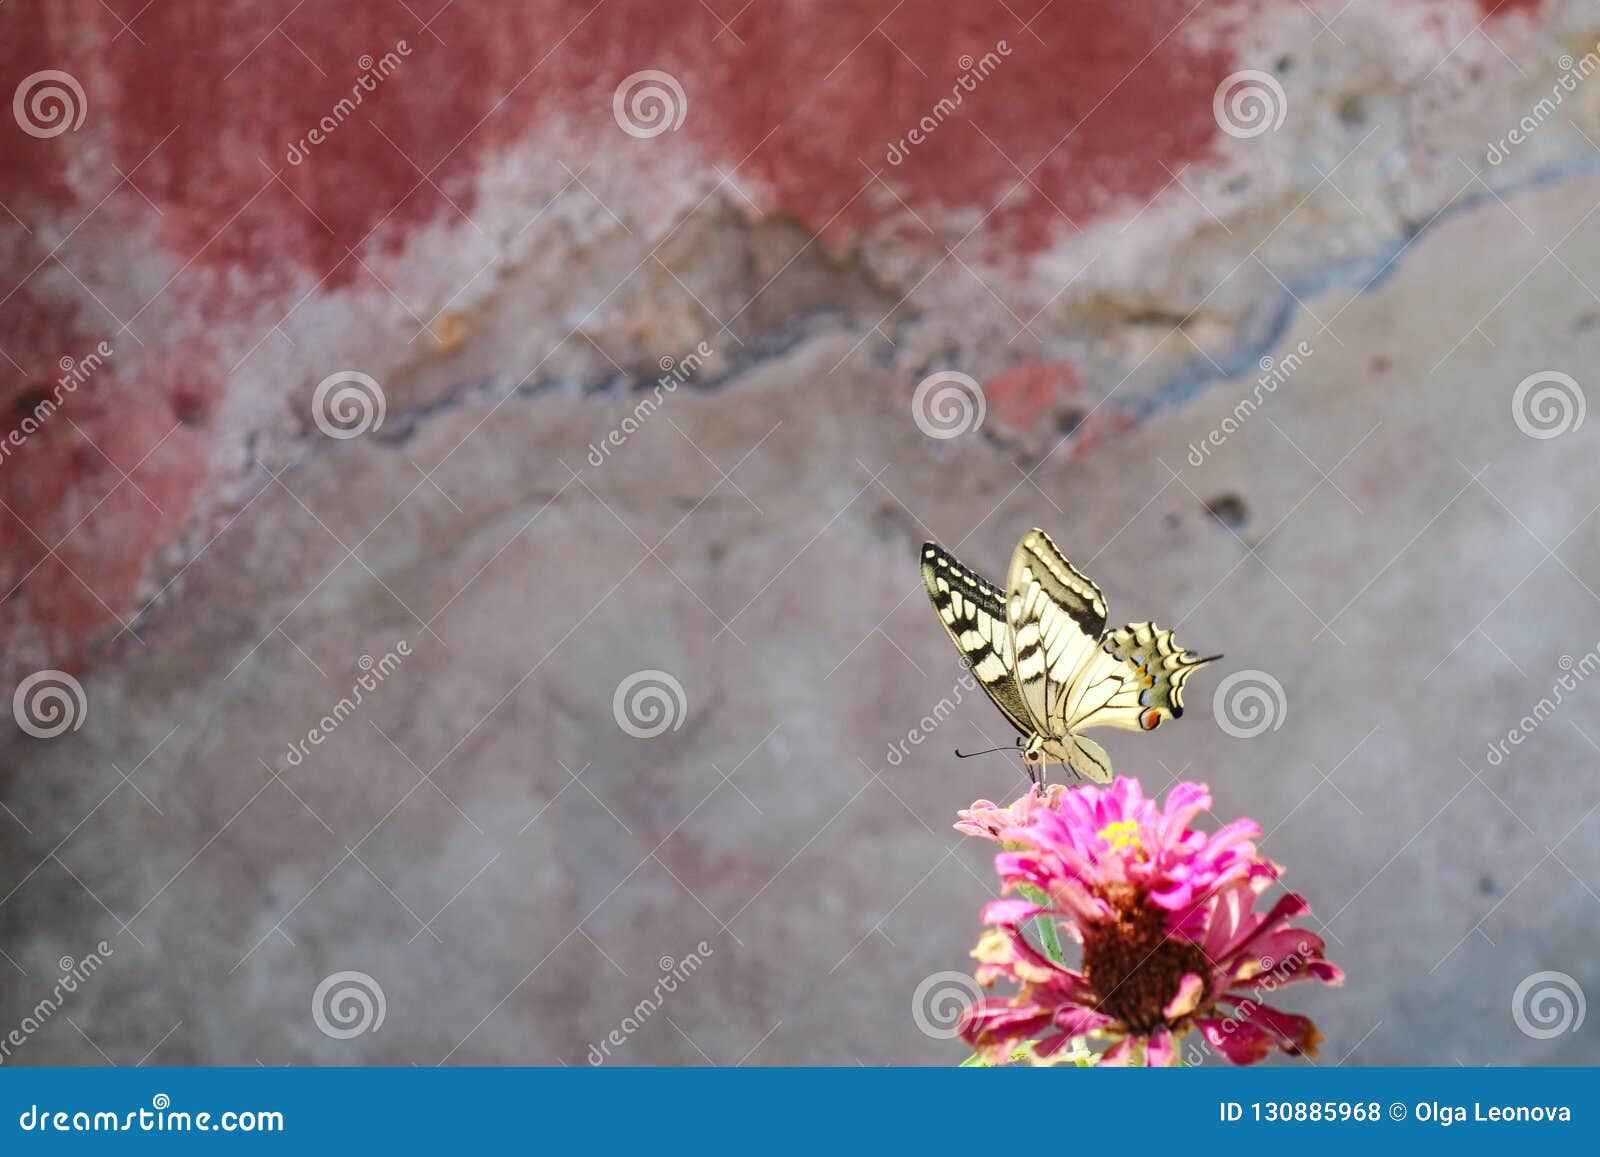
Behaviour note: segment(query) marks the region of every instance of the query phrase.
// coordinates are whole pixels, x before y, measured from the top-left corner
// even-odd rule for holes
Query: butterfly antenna
[[[1002,751],[1009,751],[1014,750],[1014,745],[1006,745],[975,752],[962,753],[959,749],[955,749],[955,757],[964,759]]]
[[[981,751],[975,752],[963,753],[957,748],[954,752],[957,758],[965,759],[1001,751],[1010,751],[1014,750],[1021,745],[1020,737],[1014,744],[998,746]]]

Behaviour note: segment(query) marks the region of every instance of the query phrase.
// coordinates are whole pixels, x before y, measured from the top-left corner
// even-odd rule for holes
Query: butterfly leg
[[[1037,788],[1043,786],[1042,780],[1045,763],[1042,744],[1038,736],[1033,736],[1023,749],[1022,756],[1025,770],[1029,778],[1032,787]]]

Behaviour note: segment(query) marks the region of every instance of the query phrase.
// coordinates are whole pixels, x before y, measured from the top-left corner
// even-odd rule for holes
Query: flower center
[[[1096,834],[1108,843],[1110,851],[1121,851],[1130,848],[1142,855],[1142,847],[1139,840],[1137,822],[1130,819],[1110,823]]]
[[[1085,978],[1098,996],[1097,1009],[1121,1021],[1134,1033],[1147,1034],[1167,1023],[1163,1009],[1178,995],[1181,979],[1187,973],[1198,974],[1203,980],[1210,976],[1211,965],[1198,945],[1166,935],[1163,911],[1145,903],[1136,890],[1125,886],[1109,890],[1105,895],[1117,914],[1116,922],[1090,924],[1084,928],[1082,965]]]

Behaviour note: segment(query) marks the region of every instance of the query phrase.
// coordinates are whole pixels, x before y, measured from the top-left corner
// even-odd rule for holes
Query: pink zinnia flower
[[[1173,1064],[1177,1040],[1192,1028],[1234,1064],[1255,1063],[1274,1050],[1314,1056],[1321,1037],[1311,1019],[1278,1011],[1262,1003],[1263,994],[1308,978],[1339,985],[1344,977],[1325,957],[1322,938],[1289,922],[1310,910],[1303,897],[1286,893],[1262,914],[1254,910],[1256,901],[1277,879],[1280,869],[1257,852],[1258,824],[1245,818],[1207,834],[1188,825],[1213,800],[1206,786],[1181,782],[1168,794],[1164,807],[1145,797],[1137,780],[1119,777],[1110,788],[1082,787],[1026,797],[1004,810],[980,800],[956,827],[1005,844],[995,863],[1007,891],[1017,889],[1039,899],[1000,899],[985,906],[984,921],[992,926],[975,949],[978,982],[987,988],[1002,976],[1021,986],[1015,997],[986,997],[968,1008],[959,1027],[964,1040],[987,1059],[999,1063],[1030,1042],[1029,1057],[1045,1061],[1080,1037],[1113,1041],[1100,1063]],[[1081,945],[1081,968],[1073,970],[1032,946],[1022,929],[1037,916],[1057,923]]]

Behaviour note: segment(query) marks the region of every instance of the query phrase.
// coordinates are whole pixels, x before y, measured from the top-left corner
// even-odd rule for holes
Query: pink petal
[[[1248,1023],[1233,1018],[1200,1020],[1197,1024],[1205,1040],[1228,1060],[1237,1065],[1254,1064],[1266,1058],[1272,1052],[1273,1042],[1266,1032]]]
[[[1264,1030],[1273,1038],[1276,1046],[1290,1055],[1304,1055],[1315,1057],[1323,1036],[1310,1018],[1281,1012],[1264,1005],[1242,1002],[1238,1005],[1238,1013],[1250,1023]]]
[[[1009,998],[987,997],[975,1002],[965,1010],[958,1024],[958,1032],[969,1044],[992,1043],[997,1039],[1023,1040],[1052,1025],[1053,1013],[1032,1002],[1015,1002]]]
[[[1048,890],[1053,902],[1061,910],[1086,923],[1106,922],[1114,918],[1113,910],[1105,900],[1092,894],[1076,883],[1058,882]]]
[[[1060,999],[1077,1000],[1087,991],[1086,981],[1081,974],[1057,964],[1030,945],[1017,926],[986,931],[971,954],[980,963],[975,976],[980,986],[989,987],[998,977],[1005,977],[1036,989],[1058,994]]]
[[[1180,980],[1177,994],[1170,1000],[1163,1010],[1163,1016],[1169,1021],[1175,1021],[1192,1013],[1198,1006],[1206,991],[1206,984],[1202,977],[1194,973],[1186,973]]]
[[[987,998],[969,1007],[958,1024],[958,1034],[969,1047],[996,1062],[1004,1062],[1017,1045],[1033,1038],[1050,1027],[1050,1015],[1030,1005],[1014,1009],[1006,1007],[1007,1002],[994,998]]]
[[[1190,821],[1201,811],[1211,808],[1212,797],[1208,787],[1202,784],[1184,782],[1176,785],[1168,794],[1162,820],[1162,844],[1176,843],[1187,829]]]
[[[1159,1029],[1149,1037],[1146,1044],[1145,1059],[1145,1067],[1170,1067],[1177,1061],[1172,1034],[1167,1029]]]
[[[1223,890],[1215,898],[1211,906],[1206,936],[1200,945],[1211,960],[1226,960],[1234,954],[1223,950],[1243,936],[1247,927],[1256,918],[1252,912],[1255,894],[1247,887],[1237,885]]]
[[[1008,883],[1022,882],[1039,883],[1043,878],[1041,858],[1036,851],[1005,851],[995,857],[995,868],[998,875]]]
[[[983,909],[982,918],[986,924],[1014,927],[1046,910],[1032,901],[1021,899],[1000,899],[988,902]]]
[[[1056,1011],[1055,1024],[1070,1036],[1082,1036],[1105,1029],[1115,1023],[1114,1018],[1090,1008],[1079,1006],[1063,1006]]]
[[[1325,946],[1321,937],[1305,929],[1291,927],[1257,936],[1231,964],[1229,969],[1241,985],[1269,989],[1309,979],[1316,979],[1334,985],[1342,983],[1344,974],[1324,958]]]
[[[1233,956],[1250,946],[1256,938],[1285,926],[1291,918],[1310,912],[1309,905],[1301,895],[1288,893],[1279,898],[1272,908],[1262,917],[1248,912],[1242,913],[1234,936],[1230,942],[1219,946],[1215,951],[1207,950],[1213,959],[1225,959]]]
[[[1047,1058],[1062,1050],[1071,1044],[1075,1038],[1071,1033],[1059,1032],[1047,1036],[1038,1041],[1033,1050],[1035,1056],[1041,1058]]]
[[[1209,848],[1214,853],[1219,853],[1241,843],[1247,843],[1261,837],[1261,826],[1251,818],[1242,818],[1223,825],[1210,837]],[[1254,849],[1249,851],[1253,855]]]
[[[1135,1037],[1123,1037],[1101,1054],[1097,1062],[1099,1066],[1117,1067],[1128,1066],[1131,1062],[1133,1054]]]
[[[1196,890],[1188,882],[1180,878],[1175,878],[1169,880],[1149,893],[1150,900],[1159,906],[1174,911],[1194,905]]]

